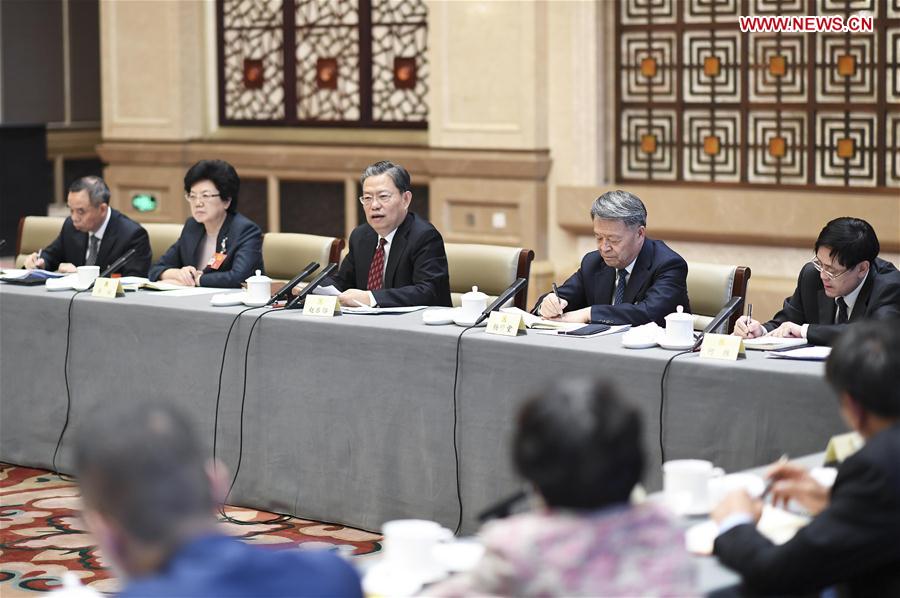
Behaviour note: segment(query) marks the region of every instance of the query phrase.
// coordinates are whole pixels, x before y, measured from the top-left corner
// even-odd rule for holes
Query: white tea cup
[[[470,321],[474,321],[483,313],[487,306],[487,295],[479,291],[477,286],[473,286],[471,291],[463,294],[461,298],[462,314],[464,320]]]
[[[271,291],[271,284],[272,280],[268,276],[262,275],[260,270],[256,270],[255,275],[250,277],[246,280],[247,286],[247,292],[250,300],[254,302],[264,302],[269,299]]]
[[[693,344],[694,340],[693,333],[693,316],[689,313],[685,313],[682,306],[680,304],[674,313],[665,316],[665,339],[667,344],[684,346]]]
[[[666,501],[672,510],[681,515],[696,514],[704,514],[711,508],[709,486],[710,480],[724,475],[724,470],[714,467],[711,461],[691,459],[668,461],[663,464],[663,493]]]
[[[423,584],[438,580],[447,574],[446,568],[434,557],[433,549],[440,542],[447,541],[453,538],[452,532],[433,521],[412,519],[388,521],[382,527],[384,537],[383,544],[385,562],[395,571],[407,571],[416,575]]]
[[[78,266],[76,269],[78,280],[79,287],[88,287],[99,277],[100,271],[100,267],[95,265],[89,266]]]

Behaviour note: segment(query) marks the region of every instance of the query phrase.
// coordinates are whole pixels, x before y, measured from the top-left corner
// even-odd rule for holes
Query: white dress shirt
[[[106,216],[102,224],[98,230],[92,233],[89,233],[89,237],[84,259],[86,260],[90,251],[90,238],[91,234],[98,239],[97,250],[99,257],[99,252],[102,241],[104,235],[111,217],[112,209],[108,207]]]
[[[625,280],[625,284],[627,288],[627,285],[629,280],[637,259],[636,257],[625,269],[626,273]],[[616,268],[616,275],[610,302],[611,306],[615,298],[615,294],[618,283],[619,272],[620,270]]]

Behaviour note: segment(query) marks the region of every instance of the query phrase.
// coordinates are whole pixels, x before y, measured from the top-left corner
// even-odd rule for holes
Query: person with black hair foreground
[[[151,263],[151,249],[147,232],[141,225],[109,206],[110,190],[102,178],[95,176],[86,176],[73,181],[68,190],[67,203],[70,215],[64,222],[59,235],[52,243],[40,251],[27,256],[24,266],[28,269],[39,268],[69,273],[76,271],[76,267],[86,265],[99,266],[101,272],[133,248],[136,252],[120,271],[125,276],[146,276]]]
[[[119,597],[176,597],[362,596],[359,577],[352,566],[335,553],[328,551],[273,550],[248,544],[223,534],[214,517],[217,499],[227,485],[224,467],[207,461],[195,431],[180,411],[167,404],[141,403],[137,405],[119,405],[96,411],[78,433],[75,446],[75,463],[83,504],[82,517],[124,585]]]
[[[742,317],[737,320],[733,333],[746,338],[755,338],[766,334],[776,337],[804,338],[815,345],[830,345],[842,329],[842,325],[868,319],[900,319],[900,273],[893,264],[877,257],[880,249],[875,231],[869,223],[858,218],[840,217],[827,223],[815,241],[815,258],[802,268],[794,294],[785,300],[783,309],[765,324]]]
[[[479,533],[487,551],[474,570],[424,590],[424,595],[581,596],[694,595],[696,573],[681,532],[666,510],[652,504],[630,505],[629,498],[642,473],[645,461],[642,446],[642,422],[638,411],[620,399],[613,386],[596,380],[578,378],[560,382],[527,401],[519,413],[513,444],[513,457],[517,472],[530,483],[542,499],[546,507],[486,524]]]
[[[240,185],[240,180],[234,168],[227,162],[220,160],[202,160],[193,165],[184,176],[185,199],[190,206],[192,216],[186,220],[180,237],[150,270],[149,279],[190,286],[237,288],[258,269],[263,271],[262,234],[260,227],[236,211]]]
[[[363,207],[367,222],[353,230],[349,238],[349,251],[331,283],[342,292],[338,298],[342,306],[355,307],[360,305],[389,307],[423,305],[452,306],[449,285],[449,270],[442,236],[432,224],[408,210],[412,197],[410,174],[401,166],[388,161],[381,161],[367,167],[361,177],[362,195],[359,199]]]
[[[831,491],[819,485],[806,471],[792,464],[775,465],[769,474],[775,481],[772,490],[775,502],[797,501],[815,517],[788,542],[776,547],[753,526],[761,515],[762,503],[741,491],[731,492],[713,512],[720,534],[714,543],[714,553],[722,563],[740,573],[753,591],[780,595],[817,592],[839,583],[842,596],[900,596],[900,322],[864,322],[846,329],[837,339],[825,367],[825,376],[838,395],[840,411],[847,424],[865,439],[865,446],[841,464]]]

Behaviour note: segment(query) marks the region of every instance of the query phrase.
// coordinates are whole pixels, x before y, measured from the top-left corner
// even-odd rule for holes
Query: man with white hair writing
[[[599,249],[585,255],[578,270],[557,290],[541,297],[533,310],[543,317],[571,322],[639,325],[654,322],[663,326],[664,317],[681,305],[686,313],[690,311],[686,282],[688,269],[686,261],[663,242],[646,237],[647,209],[639,198],[629,192],[618,190],[605,193],[594,201],[591,210],[594,235]]]

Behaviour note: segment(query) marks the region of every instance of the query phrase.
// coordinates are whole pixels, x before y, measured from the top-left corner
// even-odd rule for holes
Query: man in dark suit
[[[858,218],[842,217],[829,221],[819,234],[815,244],[816,257],[801,270],[794,294],[785,300],[783,309],[765,324],[742,317],[735,324],[734,334],[749,338],[765,335],[808,339],[811,344],[830,345],[846,324],[868,319],[900,319],[900,273],[894,265],[877,257],[880,247],[875,231],[869,223]]]
[[[682,305],[685,312],[690,312],[686,283],[688,269],[686,261],[664,243],[645,237],[647,213],[644,205],[638,197],[626,191],[617,190],[605,193],[593,202],[591,214],[598,250],[585,255],[578,270],[558,290],[558,296],[551,292],[540,298],[533,311],[548,319],[559,319],[572,322],[640,325],[652,322],[663,325],[665,316],[676,311],[677,306]]]
[[[138,597],[303,596],[361,597],[360,579],[351,565],[332,551],[273,550],[245,543],[228,535],[212,514],[228,488],[224,465],[207,461],[195,429],[179,410],[168,404],[139,401],[119,403],[97,411],[80,427],[75,446],[75,465],[82,497],[82,516],[104,553],[123,577],[120,598]]]
[[[408,210],[412,197],[409,173],[401,166],[382,160],[366,168],[361,178],[363,194],[359,199],[364,208],[367,223],[357,227],[350,235],[348,255],[343,261],[332,283],[340,290],[339,300],[342,306],[356,307],[360,304],[383,307],[423,305],[451,306],[448,265],[443,240],[439,232],[429,223]]]
[[[786,543],[777,547],[757,531],[754,524],[761,514],[762,503],[741,490],[728,494],[712,514],[720,529],[713,550],[721,562],[741,574],[746,584],[756,592],[781,595],[817,593],[838,583],[846,596],[900,596],[900,322],[874,322],[868,321],[847,328],[836,340],[825,369],[827,379],[839,396],[840,409],[845,421],[865,439],[865,446],[841,464],[831,491],[817,483],[803,468],[789,464],[775,466],[769,473],[775,481],[772,490],[775,502],[797,501],[814,515],[813,520]]]
[[[58,237],[48,246],[26,258],[25,267],[68,272],[75,272],[77,266],[95,265],[100,267],[101,272],[132,248],[137,250],[120,271],[123,275],[146,277],[150,266],[151,252],[148,235],[143,227],[109,206],[110,192],[102,178],[94,176],[86,176],[73,182],[68,190],[67,203],[71,214],[65,221]]]

